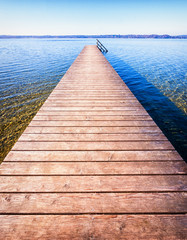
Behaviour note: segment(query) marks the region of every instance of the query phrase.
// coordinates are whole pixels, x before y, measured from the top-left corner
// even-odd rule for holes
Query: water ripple
[[[112,65],[154,119],[182,155],[187,147],[186,135],[187,131],[184,118],[187,111],[187,60],[187,40],[152,40],[148,39],[144,40],[122,39],[102,39],[103,42],[110,51],[106,56]],[[95,44],[95,39],[0,39],[0,105],[1,109],[0,122],[0,160],[3,159],[51,92],[75,59],[85,45],[91,44]]]

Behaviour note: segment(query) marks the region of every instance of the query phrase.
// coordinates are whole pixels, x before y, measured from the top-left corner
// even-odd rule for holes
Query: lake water
[[[187,40],[143,39],[101,39],[101,42],[107,47],[109,51],[105,56],[152,117],[179,152],[183,158],[187,159],[187,72]],[[53,89],[60,80],[85,45],[90,44],[95,44],[95,39],[0,39],[0,108],[1,112],[0,119],[0,161],[4,158],[15,142],[29,123],[40,107]]]

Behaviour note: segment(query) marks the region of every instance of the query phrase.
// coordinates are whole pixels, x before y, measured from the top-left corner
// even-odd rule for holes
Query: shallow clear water
[[[187,138],[187,126],[186,122],[187,104],[186,98],[187,88],[187,40],[167,40],[145,39],[102,39],[102,41],[109,51],[105,56],[132,91],[154,119],[183,157],[186,158]],[[85,45],[90,44],[95,44],[95,39],[4,39],[0,41],[0,107],[1,111],[0,120],[0,135],[1,141],[0,148],[1,152],[0,156],[1,160],[3,159],[53,89],[65,73]]]
[[[187,40],[180,40],[140,39],[116,39],[114,43],[103,41],[110,50],[106,55],[109,61],[128,86],[152,117],[184,159],[187,160],[187,80]]]

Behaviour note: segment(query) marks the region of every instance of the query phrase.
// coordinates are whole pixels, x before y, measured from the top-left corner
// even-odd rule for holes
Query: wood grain
[[[30,151],[26,150],[28,151],[10,151],[4,161],[50,161],[48,162],[54,161],[58,161],[56,162],[63,161],[106,161],[137,161],[135,162],[142,161],[172,161],[178,161],[178,160],[182,161],[182,159],[176,151],[172,150],[158,151],[160,150],[150,151],[95,151]]]
[[[25,239],[29,240],[38,239],[46,240],[52,239],[56,240],[63,239],[71,240],[72,239],[78,240],[83,239],[87,240],[90,239],[101,240],[99,239],[108,240],[117,240],[122,239],[129,240],[156,240],[160,239],[169,240],[186,240],[187,231],[186,228],[186,215],[156,215],[121,215],[115,214],[113,215],[68,215],[64,216],[58,215],[47,216],[35,215],[30,216],[24,215],[4,215],[0,216],[0,232],[1,230],[0,239],[2,240],[7,239],[11,240],[20,239]]]
[[[105,175],[111,174],[109,175],[131,174],[135,175],[148,174],[187,174],[187,168],[186,164],[182,161],[147,162],[87,162],[38,162],[40,163],[32,162],[19,162],[21,163],[7,162],[6,161],[1,164],[0,174],[7,175],[67,175]]]
[[[69,214],[102,213],[106,214],[129,213],[171,213],[186,213],[187,209],[187,193],[76,193],[78,194],[73,193],[61,194],[63,193],[45,194],[26,194],[0,194],[0,199],[4,204],[0,205],[0,213],[31,213],[36,214],[46,213],[50,214],[52,213]]]
[[[106,176],[0,176],[0,180],[1,184],[0,188],[0,192],[64,192],[131,192],[166,191],[187,191],[187,184],[186,186],[187,176],[185,175],[163,175],[159,176],[155,175],[151,176],[112,176],[104,175]]]

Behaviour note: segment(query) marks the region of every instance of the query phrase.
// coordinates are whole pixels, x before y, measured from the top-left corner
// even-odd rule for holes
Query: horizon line
[[[75,34],[57,35],[52,35],[48,34],[42,35],[25,35],[19,34],[15,35],[7,34],[2,34],[1,33],[0,38],[48,38],[68,38],[66,37],[75,38],[97,38],[95,37],[102,38],[100,37],[109,38],[181,38],[186,39],[187,37],[187,35],[185,34],[176,35],[162,34]]]

